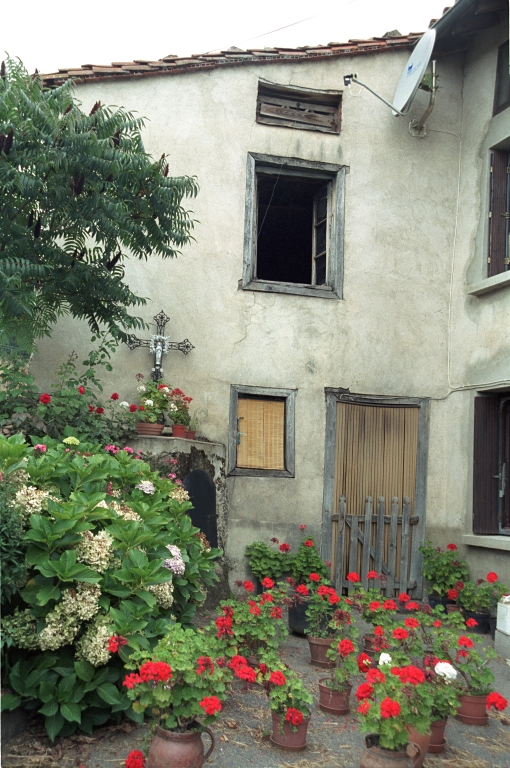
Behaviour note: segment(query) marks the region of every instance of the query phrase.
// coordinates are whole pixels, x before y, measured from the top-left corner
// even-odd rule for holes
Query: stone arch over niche
[[[204,533],[212,547],[218,547],[217,517],[216,504],[216,488],[214,482],[208,473],[201,469],[194,469],[184,478],[184,486],[190,496],[190,500],[193,505],[193,509],[189,513],[194,526],[198,528]]]

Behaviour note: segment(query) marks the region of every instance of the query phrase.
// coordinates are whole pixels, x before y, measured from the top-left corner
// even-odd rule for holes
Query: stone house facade
[[[169,57],[153,62],[115,62],[111,67],[88,66],[44,76],[50,86],[74,76],[77,95],[87,109],[98,99],[148,116],[143,142],[153,157],[168,152],[171,175],[197,175],[201,192],[191,204],[196,221],[194,240],[177,260],[126,265],[132,289],[151,299],[144,313],[148,322],[162,307],[172,320],[167,330],[172,339],[189,338],[196,348],[186,357],[175,352],[165,358],[165,379],[189,393],[209,414],[201,430],[208,440],[226,446],[224,476],[225,545],[234,578],[245,573],[244,547],[250,542],[275,537],[296,547],[304,523],[341,579],[352,562],[374,565],[376,537],[381,535],[383,561],[390,559],[393,535],[396,561],[409,573],[406,585],[421,595],[419,546],[427,537],[440,546],[455,540],[476,578],[493,569],[510,583],[510,482],[502,477],[510,459],[510,279],[508,241],[507,167],[510,148],[510,104],[508,90],[508,0],[460,0],[433,24],[439,88],[424,138],[410,135],[409,120],[422,116],[430,95],[419,90],[408,118],[393,116],[389,108],[355,83],[344,87],[344,75],[357,71],[359,79],[389,99],[419,35],[395,36],[304,49],[236,50],[185,59]],[[85,349],[89,333],[79,323],[58,325],[50,341],[42,341],[32,367],[43,385],[71,345]],[[112,385],[135,397],[135,372],[148,370],[149,358],[124,346],[116,355]],[[364,527],[373,520],[371,558],[363,560]],[[377,533],[377,515],[387,524]]]

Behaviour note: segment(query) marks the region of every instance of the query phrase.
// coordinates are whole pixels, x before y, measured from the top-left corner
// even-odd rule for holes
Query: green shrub
[[[14,505],[14,500],[17,487],[15,481],[8,482],[9,478],[4,481],[0,482],[0,552],[1,574],[1,603],[4,607],[11,599],[20,587],[24,585],[27,579],[27,572],[25,566],[25,555],[26,545],[24,541],[23,517]]]
[[[77,728],[90,733],[93,726],[124,713],[138,720],[121,685],[123,666],[133,651],[150,651],[176,621],[189,625],[198,604],[204,600],[206,587],[214,582],[213,562],[220,552],[204,547],[186,512],[191,508],[185,489],[155,473],[129,449],[108,451],[70,436],[60,443],[47,437],[33,449],[18,435],[7,439],[0,436],[0,469],[5,477],[21,470],[28,478],[14,498],[16,506],[26,523],[26,560],[30,577],[19,594],[24,604],[2,622],[4,645],[3,663],[10,684],[16,694],[1,699],[3,708],[12,708],[20,704],[43,713],[50,738],[71,733]],[[110,651],[113,636],[124,638],[128,642]]]

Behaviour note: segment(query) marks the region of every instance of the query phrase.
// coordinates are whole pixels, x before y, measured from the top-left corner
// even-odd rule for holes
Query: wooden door
[[[389,598],[405,590],[418,596],[420,584],[409,579],[413,554],[417,551],[416,542],[413,548],[413,532],[419,519],[414,513],[417,461],[419,408],[415,406],[370,405],[348,402],[338,402],[336,425],[335,497],[336,503],[333,518],[333,536],[334,570],[337,589],[346,592],[351,586],[346,578],[348,572],[355,571],[361,575],[364,587],[368,585],[366,574],[372,569],[384,575],[382,581],[377,583]]]

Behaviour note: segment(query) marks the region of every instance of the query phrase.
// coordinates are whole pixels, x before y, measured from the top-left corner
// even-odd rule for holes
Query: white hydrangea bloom
[[[158,584],[149,586],[148,589],[155,597],[158,605],[163,608],[170,608],[172,605],[174,600],[173,595],[173,590],[174,588],[172,582]]]
[[[169,497],[181,503],[189,500],[189,494],[182,486],[177,486],[169,492]]]
[[[100,609],[99,600],[101,593],[101,589],[99,585],[80,582],[76,590],[70,589],[64,591],[61,604],[65,610],[66,614],[75,616],[81,620],[88,620],[94,617]]]
[[[49,492],[40,490],[32,486],[25,486],[16,492],[14,499],[14,506],[20,508],[27,519],[32,514],[39,514],[45,506],[45,503],[49,495]]]
[[[112,551],[113,537],[105,531],[100,531],[96,536],[89,531],[84,531],[82,535],[82,540],[76,548],[76,556],[78,561],[86,564],[101,574],[108,569],[113,555]]]
[[[138,392],[143,393],[147,390],[146,389],[145,385],[142,384],[138,386],[137,389]]]
[[[379,659],[378,665],[381,666],[383,665],[392,663],[392,658],[390,654],[386,653],[381,653]]]
[[[42,651],[48,650],[53,651],[65,645],[71,644],[79,629],[80,622],[77,616],[72,614],[67,613],[65,605],[61,602],[56,605],[53,610],[46,615],[46,625],[40,633],[38,637],[39,646]]]
[[[448,662],[444,661],[440,661],[435,665],[434,669],[436,673],[442,677],[446,678],[448,681],[456,679],[458,673],[456,669]]]
[[[83,636],[75,643],[76,651],[76,658],[87,661],[96,667],[106,664],[110,658],[110,652],[108,649],[109,638],[115,633],[108,616],[104,614],[100,614],[96,620],[90,625]]]

